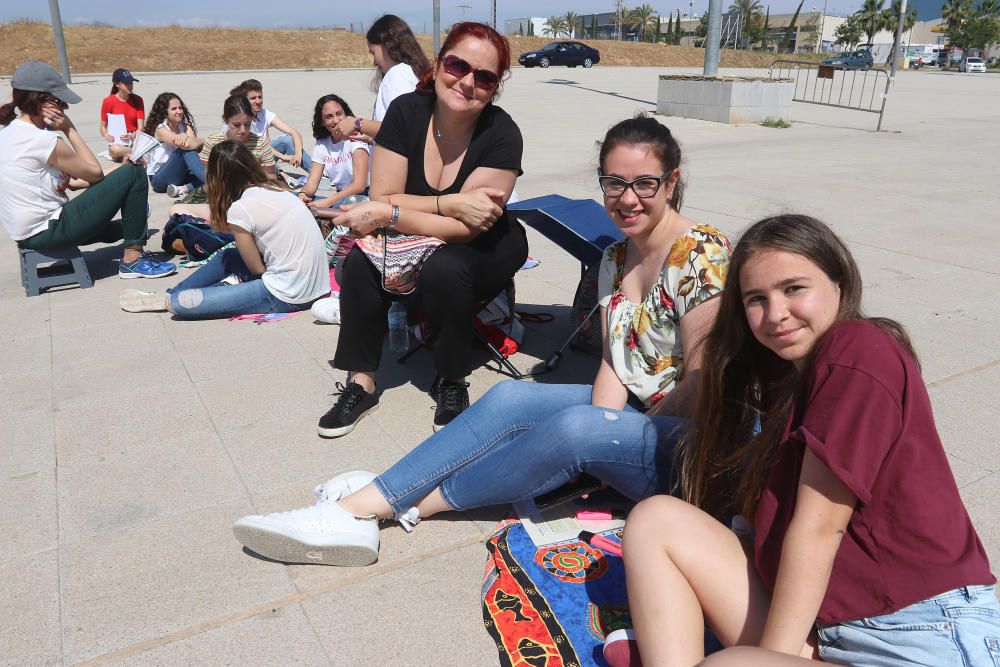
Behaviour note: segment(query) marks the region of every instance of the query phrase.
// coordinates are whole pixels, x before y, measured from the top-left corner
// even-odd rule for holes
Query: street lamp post
[[[58,0],[49,0],[49,5],[52,22],[52,28],[57,52],[64,80],[68,83],[72,83],[69,67],[67,51],[65,43]]]
[[[433,5],[433,47],[435,56],[440,52],[440,35],[441,31],[440,10],[440,0],[433,0],[432,7]]]

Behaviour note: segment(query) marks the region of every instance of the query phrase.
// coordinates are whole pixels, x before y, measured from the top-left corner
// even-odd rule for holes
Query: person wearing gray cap
[[[124,254],[118,270],[121,278],[152,278],[170,275],[176,271],[175,264],[161,262],[146,253],[148,181],[143,167],[128,162],[106,176],[97,160],[66,113],[68,106],[82,100],[52,67],[40,61],[30,61],[17,67],[11,82],[13,100],[0,108],[0,153],[4,158],[0,163],[0,222],[19,247],[41,251],[95,243],[111,243],[124,240]],[[66,190],[88,188],[71,200]],[[121,220],[111,220],[121,210]]]

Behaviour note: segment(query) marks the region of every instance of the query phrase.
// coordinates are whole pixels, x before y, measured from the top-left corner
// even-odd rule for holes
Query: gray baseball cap
[[[34,60],[22,64],[16,69],[11,81],[12,88],[26,91],[41,92],[46,92],[67,103],[72,104],[79,103],[82,98],[69,89],[65,81],[57,71],[45,62]]]

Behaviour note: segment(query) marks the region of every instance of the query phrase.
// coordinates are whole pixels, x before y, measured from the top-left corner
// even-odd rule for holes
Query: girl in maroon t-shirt
[[[899,323],[862,315],[860,273],[846,245],[824,224],[806,216],[788,215],[763,220],[750,227],[735,248],[716,323],[705,341],[704,370],[694,432],[682,454],[681,485],[687,502],[662,495],[642,502],[630,515],[623,540],[629,599],[639,650],[645,665],[694,665],[704,659],[703,628],[706,623],[728,648],[704,662],[713,665],[791,665],[819,659],[841,665],[994,665],[1000,658],[1000,610],[987,557],[960,498],[933,421],[931,406],[909,339]],[[749,518],[740,536],[715,518],[736,514]]]

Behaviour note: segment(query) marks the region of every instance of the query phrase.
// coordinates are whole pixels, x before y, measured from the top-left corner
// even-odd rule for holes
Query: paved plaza
[[[116,277],[118,247],[88,252],[93,289],[60,288],[26,299],[13,242],[0,230],[0,384],[0,536],[0,664],[123,664],[496,665],[496,650],[482,624],[480,593],[487,535],[505,507],[426,520],[408,535],[395,524],[384,528],[379,563],[366,569],[282,565],[249,555],[233,537],[230,524],[241,515],[288,509],[313,502],[312,488],[337,472],[357,468],[381,471],[430,434],[434,403],[425,392],[434,375],[429,354],[422,352],[402,366],[389,359],[380,372],[381,408],[344,439],[321,440],[314,430],[343,374],[331,367],[339,327],[316,323],[308,313],[261,326],[245,321],[177,322],[165,314],[126,314],[118,308],[119,291],[127,287],[162,290],[181,278],[124,282]],[[1000,456],[995,429],[1000,428],[1000,191],[998,184],[1000,76],[903,71],[890,95],[883,133],[874,133],[875,115],[795,104],[789,130],[663,118],[684,148],[685,214],[736,237],[750,222],[773,213],[803,211],[828,222],[848,240],[863,270],[867,311],[901,320],[914,339],[955,476],[992,561],[1000,570]],[[597,67],[593,69],[515,70],[500,99],[524,133],[524,174],[516,187],[522,199],[555,192],[573,198],[597,198],[597,142],[612,123],[655,106],[658,69]],[[362,116],[371,113],[370,69],[325,71],[135,74],[148,110],[157,93],[170,90],[184,98],[204,135],[218,130],[225,93],[244,78],[256,75],[264,84],[265,104],[308,137],[313,103],[319,95],[336,91]],[[566,317],[580,273],[575,259],[531,230],[529,251],[541,264],[516,276],[519,309],[555,314],[555,323],[530,325],[523,351],[512,360],[523,369],[548,357],[568,330]],[[98,111],[111,77],[76,75],[73,88],[85,98],[69,112],[91,147],[99,151]],[[573,352],[543,382],[588,382],[597,359]],[[471,377],[473,401],[503,377],[481,367]],[[162,229],[170,199],[151,192],[151,228]],[[0,101],[10,100],[10,77],[0,80]]]

